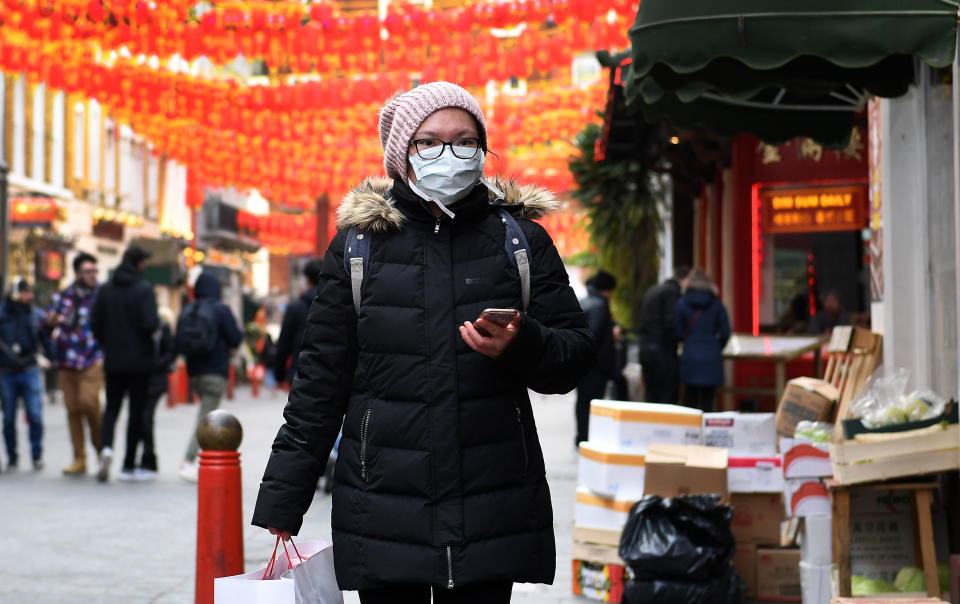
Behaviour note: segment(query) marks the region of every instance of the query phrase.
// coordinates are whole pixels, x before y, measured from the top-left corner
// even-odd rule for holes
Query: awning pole
[[[954,187],[954,211],[955,267],[956,285],[955,289],[956,301],[956,342],[960,342],[960,147],[960,95],[960,27],[957,29],[957,46],[952,67],[953,149]],[[958,354],[957,363],[957,377],[958,381],[955,392],[960,392],[960,354]]]

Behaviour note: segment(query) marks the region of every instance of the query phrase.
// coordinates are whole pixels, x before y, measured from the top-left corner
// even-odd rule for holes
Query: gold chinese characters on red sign
[[[798,187],[786,186],[763,187],[759,189],[763,215],[764,231],[771,234],[858,230],[865,228],[867,224],[868,191],[866,184],[818,185]]]

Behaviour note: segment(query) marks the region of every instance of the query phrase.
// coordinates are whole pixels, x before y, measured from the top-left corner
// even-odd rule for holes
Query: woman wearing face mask
[[[552,512],[543,459],[527,389],[543,393],[570,392],[593,361],[594,343],[559,256],[546,232],[532,221],[557,206],[552,195],[541,189],[482,178],[487,145],[484,117],[476,101],[461,87],[441,81],[421,86],[390,100],[380,111],[379,129],[388,179],[368,179],[346,196],[338,210],[338,232],[326,253],[317,296],[310,311],[298,370],[259,493],[253,523],[285,538],[299,531],[319,477],[342,424],[333,495],[332,525],[337,579],[341,590],[359,590],[361,603],[423,603],[442,602],[498,604],[509,602],[513,582],[551,583],[555,572],[555,551]],[[508,221],[497,210],[505,207],[516,219],[529,245],[529,288],[525,290],[505,244]],[[505,327],[478,317],[485,308],[525,308]],[[360,282],[351,278],[353,247],[365,238],[369,256]]]

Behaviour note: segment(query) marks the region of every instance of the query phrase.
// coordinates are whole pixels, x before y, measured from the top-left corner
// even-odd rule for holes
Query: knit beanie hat
[[[464,88],[450,82],[431,82],[417,87],[395,97],[386,103],[380,111],[379,124],[379,135],[384,154],[384,165],[387,175],[392,178],[399,178],[407,182],[407,163],[409,142],[420,125],[431,115],[437,111],[446,108],[460,108],[471,114],[477,121],[480,131],[481,147],[486,149],[486,130],[484,117],[478,103]]]

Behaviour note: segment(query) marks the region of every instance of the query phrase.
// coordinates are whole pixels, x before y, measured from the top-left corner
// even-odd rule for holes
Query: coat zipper
[[[522,473],[523,477],[526,477],[528,472],[528,467],[529,461],[524,428],[523,426],[521,409],[517,405],[517,416],[521,439],[521,444],[523,452],[523,469]]]
[[[453,547],[448,545],[446,548],[448,571],[448,580],[447,589],[453,589],[455,586],[453,575],[452,548]]]
[[[438,216],[435,223],[434,234],[438,234],[440,229],[440,219]]]
[[[367,463],[367,448],[369,432],[369,426],[372,409],[367,408],[364,412],[361,425],[361,449],[360,453],[361,471],[362,478],[365,482],[368,481]]]

